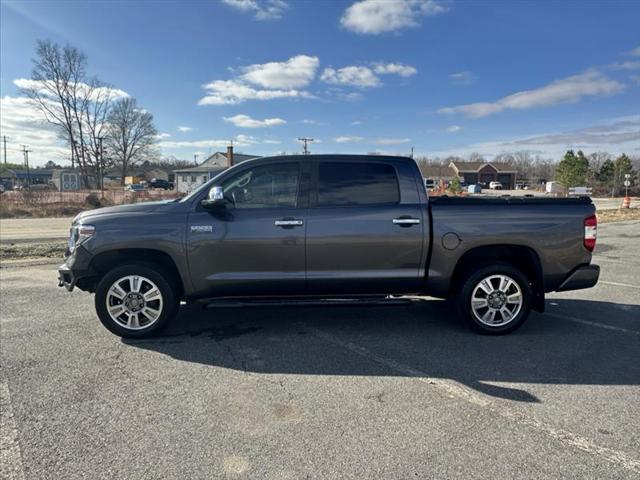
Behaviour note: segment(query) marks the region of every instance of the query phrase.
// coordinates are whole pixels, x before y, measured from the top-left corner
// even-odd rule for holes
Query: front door
[[[406,171],[409,167],[403,162],[375,160],[357,161],[323,161],[318,162],[314,182],[316,186],[307,217],[307,282],[310,293],[322,295],[404,293],[420,291],[424,272],[422,268],[426,227],[415,181],[415,172]]]
[[[283,162],[244,168],[222,182],[227,206],[219,211],[208,211],[199,207],[190,215],[187,227],[189,268],[197,295],[215,296],[303,294],[305,285],[305,233],[306,193],[302,187],[300,162]]]

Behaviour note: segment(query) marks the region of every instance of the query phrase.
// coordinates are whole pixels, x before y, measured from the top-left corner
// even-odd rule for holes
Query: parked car
[[[74,218],[64,264],[59,269],[59,286],[95,293],[95,308],[102,325],[119,336],[136,338],[156,334],[176,316],[181,300],[190,303],[258,302],[329,298],[353,299],[374,298],[383,301],[391,295],[417,294],[450,299],[458,314],[473,328],[485,334],[504,334],[523,325],[531,309],[544,311],[545,293],[593,287],[599,278],[599,266],[591,264],[597,229],[594,205],[588,197],[565,198],[481,197],[428,197],[418,166],[410,157],[310,155],[263,158],[245,161],[223,172],[180,200],[108,207],[84,212]]]
[[[130,184],[125,186],[124,189],[126,191],[137,192],[141,192],[147,190],[146,185],[141,183],[136,183],[138,184]]]
[[[493,181],[489,183],[489,188],[493,190],[502,190],[503,186],[502,186],[501,182],[495,181]]]
[[[174,184],[173,183],[163,179],[159,179],[153,178],[148,184],[149,188],[156,188],[166,190],[173,190],[174,186]]]
[[[425,188],[429,191],[433,190],[433,189],[437,188],[437,182],[435,179],[431,178],[424,178],[424,180]]]

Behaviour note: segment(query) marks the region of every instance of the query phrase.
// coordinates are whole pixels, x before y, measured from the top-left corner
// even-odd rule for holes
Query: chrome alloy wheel
[[[162,294],[157,286],[150,279],[137,275],[129,275],[116,280],[109,289],[106,296],[106,306],[111,319],[119,325],[129,330],[140,330],[148,327],[157,321],[162,312],[163,304]]]
[[[515,280],[506,275],[499,274],[489,276],[480,281],[473,290],[471,297],[471,306],[473,314],[477,320],[486,325],[492,327],[498,327],[506,325],[515,319],[520,312],[523,304],[523,295],[519,286]]]

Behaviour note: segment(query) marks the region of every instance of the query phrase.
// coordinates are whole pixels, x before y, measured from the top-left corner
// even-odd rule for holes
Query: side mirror
[[[213,186],[209,191],[208,197],[202,200],[201,205],[205,208],[211,209],[215,209],[224,208],[226,204],[226,200],[224,198],[224,192],[222,186]]]

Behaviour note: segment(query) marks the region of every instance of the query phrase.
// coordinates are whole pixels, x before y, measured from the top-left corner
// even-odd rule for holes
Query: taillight
[[[597,218],[594,214],[584,220],[584,245],[587,250],[593,251],[596,245],[597,229]]]

